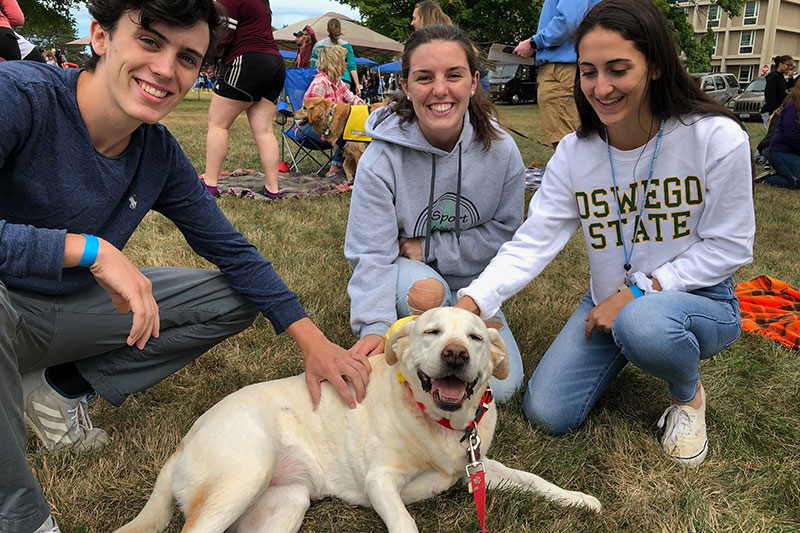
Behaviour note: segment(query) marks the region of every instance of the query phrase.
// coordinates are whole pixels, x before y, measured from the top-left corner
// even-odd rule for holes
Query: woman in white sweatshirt
[[[578,131],[565,137],[547,166],[542,187],[532,199],[528,219],[476,280],[460,292],[458,305],[489,317],[505,301],[534,279],[564,246],[579,225],[583,231],[591,272],[590,289],[534,371],[524,398],[526,417],[555,434],[571,432],[580,426],[600,395],[628,362],[667,383],[673,399],[658,424],[666,427],[661,443],[667,455],[686,466],[696,466],[704,460],[708,447],[705,424],[705,394],[700,382],[699,363],[734,342],[740,333],[740,315],[731,277],[738,268],[750,262],[755,229],[749,141],[746,133],[730,114],[699,91],[680,62],[671,33],[662,14],[650,0],[605,0],[589,11],[576,33],[579,75],[575,93],[581,123]]]

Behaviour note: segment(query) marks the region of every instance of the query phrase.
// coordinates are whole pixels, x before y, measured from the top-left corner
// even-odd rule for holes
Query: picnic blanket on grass
[[[343,172],[333,178],[311,174],[303,174],[296,172],[279,173],[279,188],[282,198],[301,198],[309,196],[320,196],[340,193],[348,191],[347,180]],[[221,172],[218,181],[218,189],[221,197],[230,196],[270,200],[260,192],[264,186],[264,173],[248,169],[238,169],[232,172]]]
[[[525,174],[525,189],[536,190],[541,187],[542,177],[544,173],[544,169],[539,168],[534,165],[530,165],[532,166],[526,167]]]
[[[739,283],[735,291],[738,297],[742,319],[742,329],[753,334],[763,336],[779,342],[791,348],[800,349],[800,291],[784,282],[765,275],[749,281]]]

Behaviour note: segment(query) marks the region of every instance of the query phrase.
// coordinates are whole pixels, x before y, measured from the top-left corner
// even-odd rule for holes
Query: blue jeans
[[[396,292],[396,308],[398,319],[416,313],[409,308],[408,301],[408,294],[411,287],[416,281],[428,278],[432,278],[441,282],[444,288],[444,300],[441,306],[453,306],[457,301],[457,292],[459,288],[451,289],[448,284],[437,271],[425,263],[408,259],[400,256],[395,262],[398,267],[398,276]],[[505,402],[520,388],[523,382],[523,367],[519,349],[501,310],[496,317],[502,321],[502,328],[498,331],[508,350],[509,366],[509,374],[503,381],[491,376],[490,380],[495,399],[499,402]]]
[[[773,150],[767,150],[767,158],[774,169],[778,174],[767,179],[764,182],[770,185],[792,189],[800,189],[800,156],[791,153],[777,152]]]
[[[558,336],[546,352],[530,379],[524,399],[523,409],[528,420],[543,427],[554,435],[572,432],[580,426],[599,397],[628,362],[649,374],[666,381],[672,394],[678,401],[687,402],[694,398],[699,378],[699,360],[711,357],[734,342],[740,334],[741,321],[738,302],[730,279],[717,285],[688,293],[679,291],[665,291],[640,297],[627,304],[617,316],[610,334],[594,330],[590,339],[586,340],[584,319],[594,306],[590,292],[584,297]]]
[[[315,132],[310,124],[305,124],[307,125],[297,127],[295,137],[297,142],[300,143],[307,138],[315,144],[318,149],[329,145],[328,141],[322,139],[321,135]],[[344,158],[342,149],[337,146],[330,164],[341,167],[343,166]]]

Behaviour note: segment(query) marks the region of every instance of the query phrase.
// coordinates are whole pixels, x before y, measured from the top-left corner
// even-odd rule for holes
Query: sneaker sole
[[[708,450],[708,441],[706,440],[701,451],[697,454],[691,457],[681,457],[669,456],[671,459],[685,467],[692,468],[699,466],[704,460],[707,454]]]

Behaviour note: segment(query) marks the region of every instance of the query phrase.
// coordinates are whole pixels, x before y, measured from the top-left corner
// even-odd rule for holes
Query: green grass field
[[[663,456],[655,424],[670,398],[664,383],[628,367],[600,400],[583,427],[572,435],[553,438],[527,424],[521,412],[521,393],[501,407],[497,435],[489,455],[513,467],[531,471],[565,488],[587,492],[599,498],[605,507],[600,515],[557,507],[533,495],[510,491],[492,491],[487,498],[487,532],[795,532],[800,530],[800,355],[771,341],[745,335],[730,348],[700,366],[707,394],[710,454],[698,471],[684,471]],[[224,396],[248,384],[302,372],[302,357],[288,336],[275,337],[270,325],[261,317],[252,328],[222,344],[174,376],[130,399],[118,411],[99,401],[92,404],[93,422],[109,432],[112,442],[102,452],[78,456],[66,453],[49,453],[32,438],[27,453],[64,532],[109,532],[135,516],[145,503],[159,469],[196,418]],[[229,197],[218,202],[235,226],[257,246],[300,297],[311,317],[333,341],[349,347],[355,340],[349,328],[346,286],[350,272],[342,251],[350,195],[268,203]],[[540,277],[503,307],[524,356],[526,379],[587,288],[589,274],[582,239],[578,234]],[[754,262],[737,273],[739,281],[766,274],[800,286],[800,192],[755,186],[757,225]],[[211,267],[191,252],[174,226],[159,215],[150,214],[124,251],[139,266]],[[410,506],[421,532],[475,532],[480,530],[470,494],[460,484],[439,497]],[[318,533],[336,531],[372,532],[386,530],[376,512],[330,499],[312,504],[301,531]],[[174,133],[200,173],[204,171],[207,95],[192,94],[164,122]],[[224,169],[261,168],[245,117],[239,117],[231,131],[231,149]],[[499,106],[500,121],[534,137],[540,135],[537,106]],[[525,162],[545,165],[553,150],[516,137]],[[764,132],[761,124],[748,124],[754,147]],[[180,532],[182,520],[177,512],[168,532]]]

